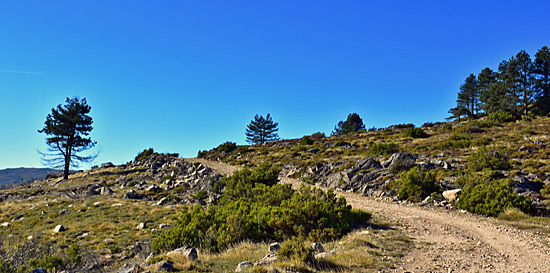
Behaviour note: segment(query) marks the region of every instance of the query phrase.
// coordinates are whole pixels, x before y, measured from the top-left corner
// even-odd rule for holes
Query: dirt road
[[[393,222],[399,223],[398,227],[416,242],[413,250],[406,255],[395,270],[387,270],[387,272],[550,272],[550,239],[544,236],[506,226],[499,225],[492,219],[454,210],[450,211],[442,208],[428,207],[422,207],[415,205],[403,205],[392,202],[374,199],[351,193],[339,193],[355,208],[363,209],[384,217]],[[238,168],[226,164],[198,159],[190,159],[191,161],[200,162],[224,174],[229,174]],[[299,185],[300,181],[283,177],[280,182],[291,183],[295,186]]]

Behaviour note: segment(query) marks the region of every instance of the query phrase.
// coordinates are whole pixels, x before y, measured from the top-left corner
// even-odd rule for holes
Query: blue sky
[[[198,150],[210,149],[227,140],[245,144],[245,128],[255,114],[270,114],[279,125],[279,136],[284,139],[296,138],[319,131],[329,134],[337,123],[353,111],[360,115],[367,127],[384,127],[400,123],[422,124],[429,121],[444,121],[448,110],[454,106],[459,86],[470,73],[478,73],[485,67],[497,68],[499,62],[525,49],[532,57],[541,46],[550,45],[549,1],[193,1],[37,1],[5,0],[0,3],[0,127],[0,169],[12,167],[42,167],[37,150],[46,151],[45,135],[38,133],[51,109],[69,97],[77,96],[88,99],[94,124],[91,137],[99,143],[93,150],[100,153],[94,164],[110,161],[118,164],[130,161],[141,150],[151,147],[160,152],[176,152],[186,157],[195,157]]]

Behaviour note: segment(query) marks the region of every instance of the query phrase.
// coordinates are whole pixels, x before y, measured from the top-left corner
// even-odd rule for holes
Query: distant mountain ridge
[[[21,182],[21,181],[36,180],[44,179],[47,174],[51,173],[58,172],[57,170],[49,168],[26,168],[22,167],[20,168],[12,168],[4,169],[0,170],[0,186],[5,185],[17,184]]]

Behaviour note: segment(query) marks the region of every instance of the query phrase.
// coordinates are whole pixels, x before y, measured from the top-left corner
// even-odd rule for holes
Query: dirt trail
[[[374,199],[351,193],[339,193],[355,208],[363,209],[385,217],[391,221],[399,223],[398,228],[415,241],[415,247],[401,261],[396,270],[387,270],[387,272],[550,272],[550,257],[549,238],[529,232],[497,224],[491,219],[454,210],[450,211],[441,208],[400,205],[392,202]],[[198,159],[189,159],[189,161],[200,162],[224,174],[230,174],[238,168],[226,164]],[[295,187],[299,185],[300,181],[283,177],[280,182],[287,183],[292,183]]]

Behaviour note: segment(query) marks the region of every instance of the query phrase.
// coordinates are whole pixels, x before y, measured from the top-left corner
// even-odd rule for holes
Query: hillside
[[[262,145],[236,146],[223,144],[209,151],[201,151],[198,159],[183,159],[174,154],[141,154],[125,165],[104,164],[99,168],[73,174],[66,180],[51,178],[0,191],[0,240],[15,242],[23,249],[34,249],[26,257],[11,256],[13,266],[27,264],[32,257],[43,257],[44,253],[55,253],[64,260],[66,272],[111,272],[121,268],[122,272],[154,271],[168,263],[172,270],[203,272],[232,272],[243,261],[257,262],[251,268],[257,272],[365,272],[401,270],[420,271],[500,271],[507,268],[539,271],[548,269],[546,264],[536,264],[536,257],[547,255],[549,227],[548,214],[550,179],[550,117],[508,122],[486,118],[452,123],[427,123],[419,129],[406,124],[340,136],[327,137],[320,133],[298,139],[277,141]],[[245,240],[222,252],[210,252],[197,245],[199,256],[197,260],[181,254],[151,253],[151,241],[185,225],[181,213],[185,207],[198,207],[205,211],[223,201],[227,180],[223,178],[246,166],[254,166],[262,163],[281,168],[279,183],[292,183],[296,193],[301,193],[300,184],[333,189],[353,207],[374,212],[367,226],[360,227],[341,238],[322,241],[325,251],[306,261],[295,258],[263,263],[272,240],[258,241]],[[509,203],[493,203],[490,211],[476,199],[479,194],[502,196],[491,200],[508,200],[519,209],[508,209]],[[445,189],[462,189],[458,201],[447,200],[442,194]],[[71,255],[76,246],[80,249],[78,264]],[[494,213],[495,219],[471,214],[467,210],[480,214]],[[10,259],[5,252],[0,252],[2,259]],[[430,181],[434,184],[427,188],[422,186]],[[292,240],[284,240],[283,246],[291,244]],[[439,255],[440,259],[432,262],[432,256]]]
[[[56,172],[56,170],[48,168],[9,168],[0,170],[0,186],[4,185],[8,185],[17,184],[21,182],[26,182],[36,180],[41,180],[45,178],[47,174]]]

